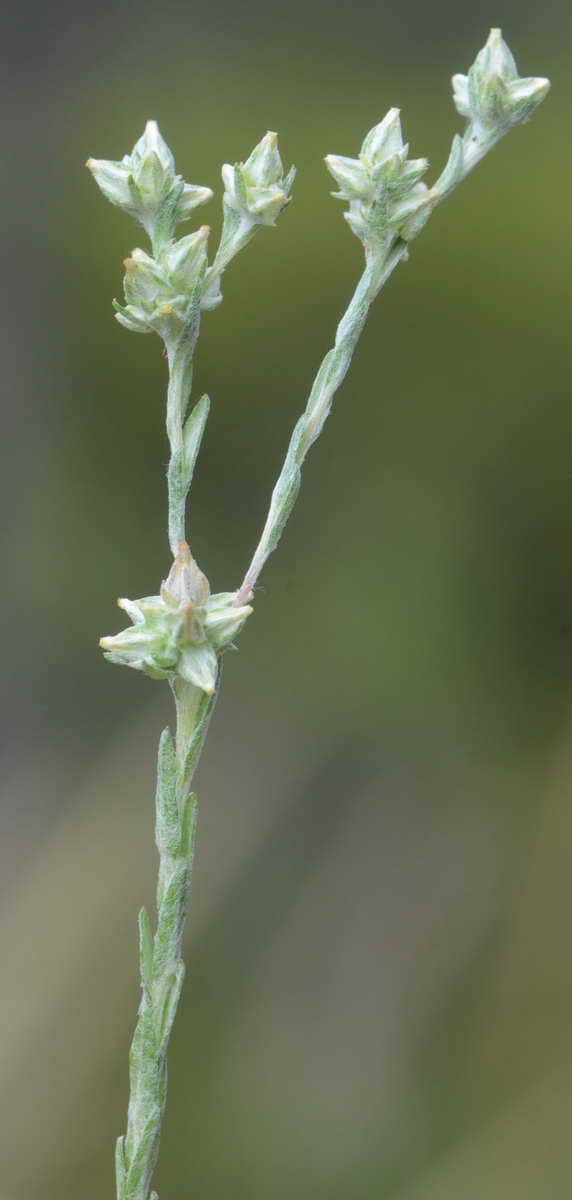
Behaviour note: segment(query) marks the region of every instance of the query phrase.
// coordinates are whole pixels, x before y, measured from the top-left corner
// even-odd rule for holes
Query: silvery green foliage
[[[433,187],[423,180],[429,166],[424,158],[411,159],[403,140],[398,110],[394,108],[366,136],[356,159],[330,154],[325,161],[339,188],[335,194],[349,204],[346,219],[365,249],[365,268],[316,377],[304,412],[295,426],[256,551],[239,590],[211,595],[208,581],[191,557],[185,534],[185,507],[210,405],[205,395],[189,410],[193,358],[203,311],[215,308],[222,300],[220,284],[223,271],[261,226],[272,226],[289,201],[295,170],[284,173],[275,133],[266,134],[244,163],[223,166],[223,229],[212,265],[207,260],[208,226],[175,240],[176,225],[212,195],[209,189],[185,183],[175,172],[173,156],[152,121],[130,155],[117,162],[90,159],[88,165],[105,196],[141,223],[151,239],[151,252],[137,248],[125,261],[125,306],[116,304],[118,322],[134,332],[156,332],[164,342],[169,371],[166,423],[171,454],[168,468],[169,536],[173,564],[157,595],[119,602],[132,621],[131,627],[101,641],[108,659],[169,681],[176,702],[176,738],[166,729],[160,743],[156,805],[156,840],[160,861],[155,934],[144,911],[140,915],[141,1003],[130,1056],[130,1094],[127,1133],[116,1143],[117,1200],[158,1200],[151,1188],[166,1097],[166,1053],[184,976],[181,950],[191,873],[197,807],[191,784],[217,694],[221,654],[231,644],[252,611],[250,603],[260,572],[279,540],[298,493],[304,459],[323,428],[335,394],[346,375],[371,304],[437,206],[511,127],[528,119],[549,90],[547,79],[519,79],[513,57],[496,29],[466,76],[453,77],[455,105],[467,122],[463,136],[455,135],[446,166]]]
[[[211,595],[208,581],[191,556],[188,545],[183,541],[167,579],[161,585],[160,594],[133,601],[121,598],[118,605],[126,611],[133,625],[118,635],[102,638],[100,643],[109,661],[142,670],[153,678],[174,680],[178,676],[211,696],[216,690],[219,653],[232,643],[252,610],[250,606],[235,606],[236,593],[220,593]]]

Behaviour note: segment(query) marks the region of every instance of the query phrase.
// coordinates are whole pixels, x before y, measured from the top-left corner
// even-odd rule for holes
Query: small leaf
[[[142,1196],[146,1196],[157,1157],[161,1115],[157,1106],[152,1104],[152,1112],[145,1124],[130,1166],[127,1173],[125,1192],[126,1200],[138,1200]]]
[[[159,986],[165,972],[173,971],[179,959],[185,915],[189,874],[187,861],[181,858],[173,862],[161,888],[159,917],[154,945],[154,977]]]
[[[248,203],[248,197],[245,177],[244,176],[244,169],[242,164],[236,164],[234,168],[234,179],[237,197],[241,208],[247,211]]]
[[[174,1021],[183,985],[185,973],[184,963],[180,962],[175,973],[169,981],[162,997],[158,1004],[159,1009],[157,1035],[160,1053],[165,1051]]]
[[[194,770],[200,755],[216,699],[216,692],[209,696],[206,692],[202,700],[193,735],[185,755],[184,772],[184,782],[185,790],[189,789]]]
[[[183,466],[182,470],[185,487],[187,491],[191,484],[195,465],[210,408],[209,396],[205,395],[195,405],[185,423],[183,434]]]
[[[190,793],[185,802],[181,824],[181,853],[186,859],[192,858],[194,847],[198,814],[198,801],[195,793]]]
[[[177,799],[178,770],[174,742],[170,729],[166,728],[161,735],[158,759],[158,772],[156,798],[156,842],[160,853],[174,856],[179,852],[180,828]]]

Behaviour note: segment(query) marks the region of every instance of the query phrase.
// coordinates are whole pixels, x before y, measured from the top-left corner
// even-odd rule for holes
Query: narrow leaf
[[[154,979],[159,982],[166,971],[170,972],[175,969],[180,957],[188,887],[188,865],[185,860],[179,859],[174,862],[162,889],[161,905],[154,945]]]
[[[180,962],[174,975],[170,978],[161,1001],[158,1019],[158,1040],[160,1051],[165,1051],[174,1021],[183,985],[185,973],[185,965]]]
[[[156,802],[156,841],[160,854],[174,856],[179,852],[180,828],[177,800],[178,769],[174,742],[170,729],[166,728],[161,735],[158,758]]]
[[[195,793],[190,793],[185,802],[181,822],[181,854],[187,859],[192,859],[195,839],[198,814],[198,801]]]
[[[152,1105],[153,1111],[145,1123],[143,1130],[126,1177],[126,1200],[139,1200],[139,1196],[146,1196],[157,1157],[161,1113]]]
[[[185,423],[183,434],[183,465],[182,472],[186,489],[190,488],[196,461],[203,435],[210,406],[209,396],[205,395],[195,405]]]
[[[199,758],[216,700],[216,693],[209,695],[205,693],[202,700],[194,732],[185,757],[184,772],[184,782],[185,790],[189,788],[193,773]]]

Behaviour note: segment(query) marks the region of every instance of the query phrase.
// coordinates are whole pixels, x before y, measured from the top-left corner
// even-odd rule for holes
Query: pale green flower
[[[159,230],[163,239],[172,237],[177,223],[188,218],[195,207],[211,199],[213,194],[211,189],[185,183],[176,173],[173,155],[162,137],[155,121],[148,121],[142,136],[135,145],[130,155],[124,156],[120,161],[88,159],[87,165],[106,198],[138,220],[152,239]]]
[[[497,132],[528,120],[547,94],[550,87],[549,81],[544,78],[520,78],[514,57],[504,40],[500,29],[494,28],[491,32],[485,47],[481,50],[467,75],[456,74],[453,78],[454,101],[459,113],[474,124]]]
[[[162,247],[155,258],[137,247],[124,261],[125,271],[124,288],[127,306],[114,302],[117,320],[131,331],[148,333],[154,331],[166,338],[172,338],[181,332],[188,320],[195,288],[204,275],[207,265],[207,244],[210,232],[210,226],[202,226],[199,230],[177,241],[170,241]]]
[[[288,203],[295,176],[294,167],[285,175],[278,148],[276,132],[268,132],[253,150],[245,163],[223,165],[222,176],[225,187],[224,200],[226,205],[255,224],[274,225],[279,214]]]
[[[417,234],[429,215],[431,198],[428,188],[420,181],[428,166],[427,159],[408,159],[408,145],[403,142],[398,108],[391,108],[381,122],[366,135],[357,160],[337,155],[328,155],[324,161],[340,188],[333,195],[349,202],[349,210],[344,214],[352,230],[369,249],[391,241],[398,236],[407,241]]]
[[[253,609],[248,605],[236,606],[236,593],[219,593],[211,596],[209,583],[191,556],[187,543],[183,542],[166,581],[161,585],[160,594],[136,600],[119,599],[119,606],[126,611],[133,625],[117,635],[102,638],[100,643],[109,661],[141,670],[153,678],[159,679],[179,677],[210,695],[214,694],[218,672],[218,657],[238,633]]]

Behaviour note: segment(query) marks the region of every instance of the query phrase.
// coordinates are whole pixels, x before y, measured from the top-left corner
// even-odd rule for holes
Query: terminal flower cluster
[[[376,250],[400,236],[405,242],[416,236],[429,216],[431,200],[429,189],[421,180],[428,167],[426,158],[408,160],[408,145],[403,142],[399,110],[392,107],[381,122],[369,131],[364,140],[357,159],[329,154],[324,161],[341,189],[333,195],[350,203],[349,211],[344,214],[352,230],[368,249]]]
[[[457,74],[453,77],[454,102],[460,114],[468,118],[473,125],[497,133],[504,132],[512,126],[527,121],[547,95],[551,83],[545,78],[520,78],[514,58],[499,29],[493,29],[485,46],[480,52],[467,75]]]
[[[296,171],[293,166],[285,176],[278,148],[276,132],[268,132],[244,163],[222,165],[222,177],[225,188],[224,203],[249,223],[257,224],[274,225],[279,214],[289,202]]]
[[[131,153],[119,161],[88,159],[87,164],[102,192],[108,199],[140,222],[152,240],[167,240],[173,236],[177,223],[190,217],[194,209],[212,198],[214,192],[209,188],[186,183],[175,171],[174,157],[161,135],[156,122],[148,121],[142,136],[135,145]]]

